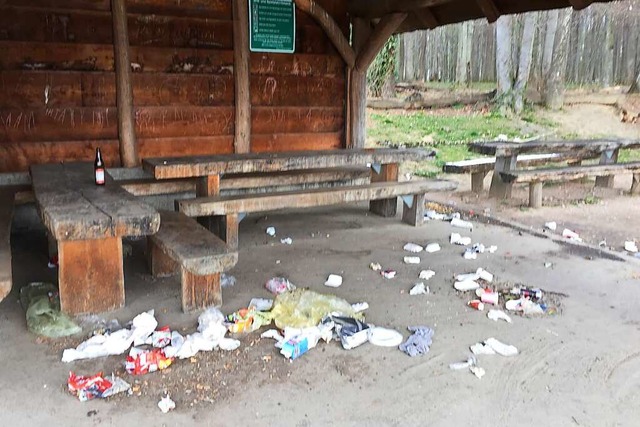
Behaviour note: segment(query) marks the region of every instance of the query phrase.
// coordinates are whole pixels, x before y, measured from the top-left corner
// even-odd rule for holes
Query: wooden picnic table
[[[92,163],[65,163],[57,164],[34,165],[30,168],[33,189],[39,214],[50,235],[57,243],[59,267],[58,277],[61,307],[64,312],[72,314],[104,312],[124,306],[124,285],[122,236],[143,236],[157,233],[160,223],[160,216],[154,209],[141,202],[120,187],[107,173],[105,186],[95,186]]]
[[[496,157],[490,192],[490,196],[494,197],[505,198],[511,197],[512,183],[505,183],[501,178],[500,172],[510,172],[516,169],[516,163],[518,154],[531,153],[541,154],[548,153],[570,153],[577,158],[589,158],[600,153],[600,164],[610,164],[617,163],[619,149],[630,148],[640,148],[640,140],[601,139],[601,140],[532,141],[521,143],[505,141],[476,142],[469,145],[471,151],[486,155],[492,155]],[[614,184],[611,176],[596,177],[596,185],[609,187]]]

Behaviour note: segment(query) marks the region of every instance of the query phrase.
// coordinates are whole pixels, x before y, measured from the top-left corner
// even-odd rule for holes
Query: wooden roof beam
[[[429,29],[434,29],[440,25],[438,20],[433,13],[428,7],[423,9],[415,10],[414,14],[422,24],[426,26]]]
[[[348,11],[352,16],[372,18],[379,18],[392,13],[407,12],[413,13],[418,10],[450,2],[450,0],[349,0],[347,7]]]
[[[384,16],[375,27],[372,33],[358,53],[355,63],[355,68],[360,71],[366,71],[368,67],[389,38],[406,18],[408,13],[395,13]]]
[[[335,21],[329,13],[313,0],[295,0],[295,4],[299,9],[313,17],[323,29],[349,68],[353,68],[356,61],[356,55],[354,51],[351,47],[348,40],[343,34]]]
[[[490,23],[497,21],[501,14],[493,1],[494,0],[476,0],[476,1],[482,12]]]

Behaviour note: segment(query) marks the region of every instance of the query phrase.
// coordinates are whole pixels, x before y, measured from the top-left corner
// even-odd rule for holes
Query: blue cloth
[[[429,351],[429,347],[432,343],[432,339],[434,332],[432,329],[426,326],[411,326],[407,329],[413,333],[404,343],[400,344],[399,349],[412,357],[425,354]]]

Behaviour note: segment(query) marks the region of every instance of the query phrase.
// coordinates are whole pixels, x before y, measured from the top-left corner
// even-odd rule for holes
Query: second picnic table
[[[491,181],[490,196],[502,198],[511,198],[512,183],[503,181],[501,174],[509,173],[516,170],[516,163],[518,154],[571,153],[576,159],[593,157],[595,153],[600,153],[600,165],[608,165],[617,163],[619,150],[626,148],[640,148],[640,140],[622,140],[608,139],[604,140],[578,140],[556,141],[532,141],[523,143],[500,141],[478,142],[470,144],[469,150],[482,154],[496,156],[493,176]],[[597,186],[611,187],[613,183],[613,176],[598,176],[595,181]]]

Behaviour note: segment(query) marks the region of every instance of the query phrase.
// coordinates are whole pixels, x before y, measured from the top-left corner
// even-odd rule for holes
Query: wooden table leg
[[[220,217],[219,218],[219,228],[220,232],[219,237],[228,245],[230,249],[238,249],[239,221],[239,214],[230,214]]]
[[[392,217],[396,215],[397,209],[397,198],[390,199],[386,199],[370,201],[370,210],[371,212],[384,217]],[[398,181],[398,163],[393,164],[387,164],[381,165],[380,173],[376,173],[372,167],[371,176],[371,182]]]
[[[103,239],[67,241],[58,241],[59,272],[58,277],[61,307],[62,311],[68,314],[74,315],[86,313],[99,313],[123,307],[125,302],[122,242],[120,237],[112,237]]]
[[[405,223],[415,226],[419,226],[424,223],[425,207],[425,194],[420,194],[411,196],[411,206],[408,205],[405,200],[403,205],[402,220]]]
[[[472,172],[471,175],[471,186],[472,192],[477,193],[477,194],[482,193],[483,190],[484,180],[488,172],[484,171],[479,171],[477,172]]]
[[[221,306],[222,300],[220,278],[220,273],[216,273],[208,275],[195,275],[182,267],[181,279],[182,293],[182,301],[183,311],[186,313],[212,306]]]
[[[604,165],[609,164],[613,164],[617,163],[619,151],[618,148],[614,150],[609,150],[601,153],[601,156],[599,164]],[[606,176],[596,177],[595,187],[613,188],[615,175],[610,175]]]
[[[634,173],[632,177],[632,183],[631,187],[630,192],[631,195],[640,194],[640,173]]]
[[[200,177],[196,182],[196,197],[203,197],[216,196],[220,194],[220,175],[208,175],[210,176]],[[198,222],[216,235],[220,236],[219,222],[217,217],[210,216],[208,217],[199,217]]]
[[[534,208],[538,208],[542,207],[542,193],[543,183],[538,181],[536,182],[531,182],[529,185],[529,207]]]
[[[512,189],[512,184],[503,182],[499,172],[508,172],[516,169],[517,154],[511,156],[497,156],[496,159],[489,195],[492,197],[506,199],[511,197]]]

